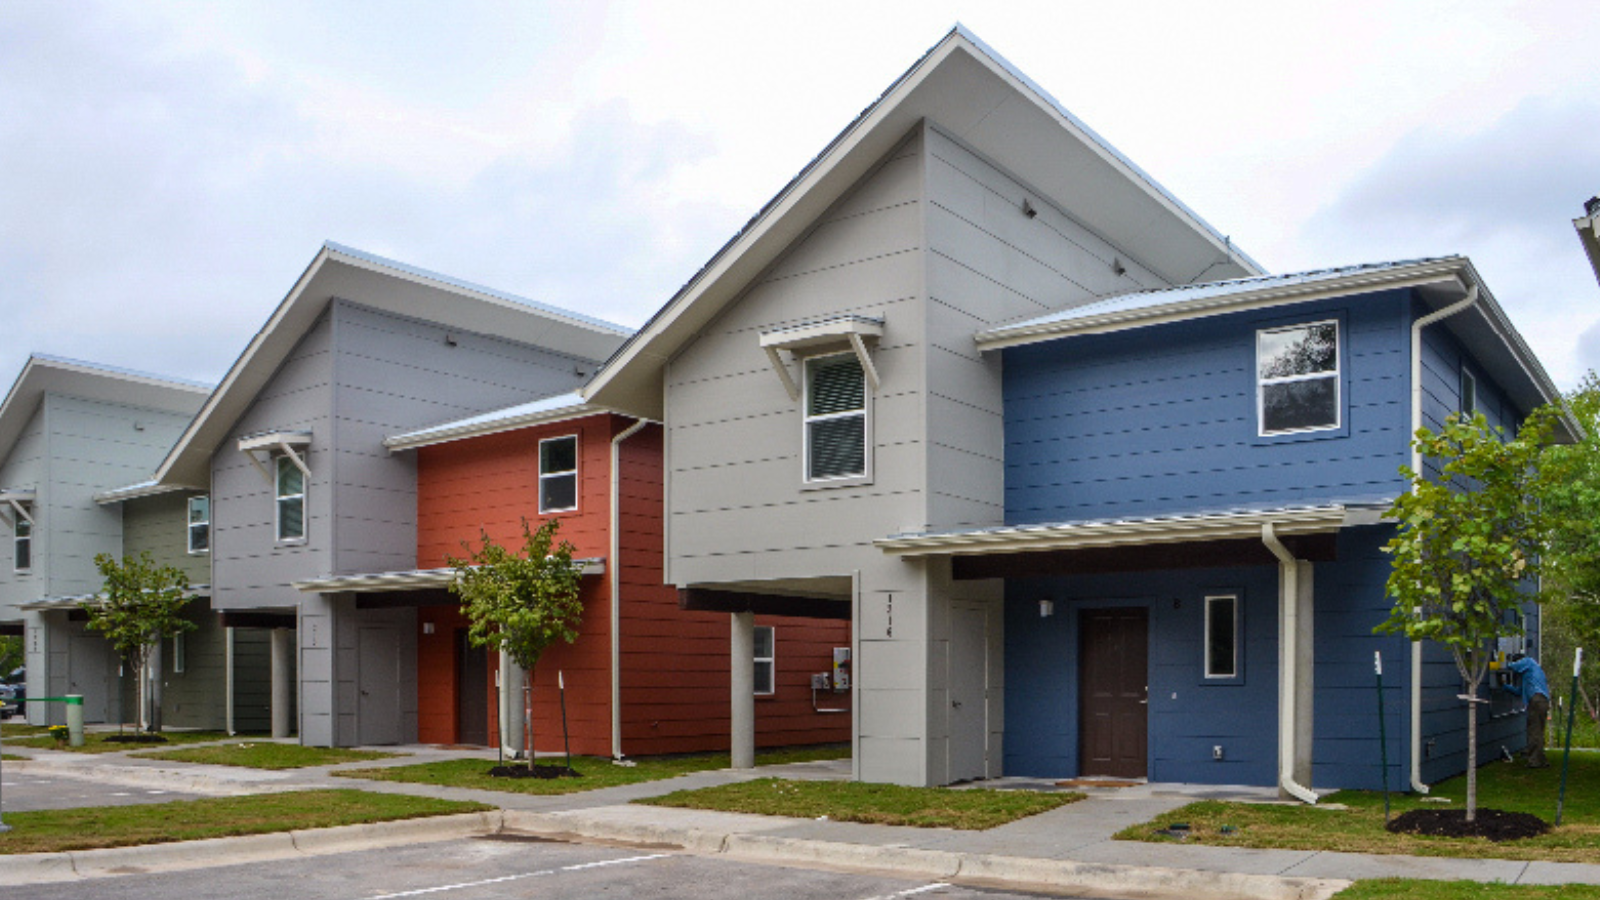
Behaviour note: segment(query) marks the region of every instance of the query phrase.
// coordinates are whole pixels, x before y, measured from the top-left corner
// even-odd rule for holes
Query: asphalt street
[[[121,785],[105,784],[85,779],[23,774],[0,768],[0,813],[6,814],[26,811],[95,806],[115,806],[195,799],[197,795]]]
[[[212,900],[294,897],[298,900],[396,900],[425,897],[434,900],[503,900],[538,897],[542,900],[588,900],[599,897],[705,900],[748,900],[752,897],[780,897],[786,900],[910,900],[915,897],[948,900],[1001,900],[1039,895],[969,888],[939,883],[737,863],[660,850],[607,847],[499,836],[266,863],[153,874],[134,874],[64,883],[7,888],[6,900],[106,900],[129,897],[202,897]]]

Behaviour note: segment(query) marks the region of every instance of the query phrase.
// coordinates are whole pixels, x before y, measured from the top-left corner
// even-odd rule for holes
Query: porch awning
[[[75,610],[88,606],[100,606],[104,601],[104,596],[96,592],[73,595],[47,597],[18,604],[19,609],[37,612],[63,610]],[[210,584],[190,585],[184,596],[190,599],[201,598],[209,598],[211,591]]]
[[[1288,536],[1331,533],[1348,526],[1377,524],[1387,504],[1363,504],[1228,511],[1119,520],[1093,520],[930,533],[892,535],[873,542],[885,553],[903,557],[982,555],[1246,539],[1259,539],[1263,524],[1272,524],[1277,535]]]
[[[436,568],[438,569],[397,571],[324,577],[293,582],[292,586],[297,590],[308,593],[355,593],[359,594],[422,590],[447,588],[455,577],[455,568]],[[605,558],[574,559],[583,576],[602,575],[605,571]]]

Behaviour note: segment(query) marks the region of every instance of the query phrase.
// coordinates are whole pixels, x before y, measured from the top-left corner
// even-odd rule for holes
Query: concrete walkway
[[[1329,896],[1354,879],[1388,877],[1493,881],[1525,884],[1600,883],[1600,865],[1211,847],[1198,845],[1113,841],[1113,833],[1198,799],[1271,800],[1271,794],[1258,788],[1159,784],[1087,789],[1087,800],[982,832],[881,826],[630,805],[637,798],[764,777],[844,780],[850,775],[847,761],[699,772],[672,779],[556,796],[546,796],[338,778],[331,773],[341,769],[399,765],[453,758],[483,758],[483,752],[409,745],[385,749],[408,754],[394,759],[276,772],[136,759],[124,753],[89,755],[35,750],[29,763],[6,763],[27,772],[222,795],[334,787],[480,801],[505,810],[493,827],[566,838],[676,847],[748,861],[877,872],[1023,888],[1066,889],[1105,896],[1238,897],[1304,898]],[[984,787],[1055,787],[1026,779],[999,779]],[[219,856],[213,865],[237,860]],[[419,828],[405,832],[414,841]]]

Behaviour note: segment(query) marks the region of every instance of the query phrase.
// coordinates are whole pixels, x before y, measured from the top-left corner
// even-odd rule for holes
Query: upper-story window
[[[275,456],[274,460],[275,468],[276,520],[276,537],[279,542],[297,542],[306,540],[306,492],[305,475],[295,461],[287,456]]]
[[[1476,378],[1463,366],[1460,371],[1460,403],[1459,408],[1463,416],[1471,417],[1477,410]]]
[[[807,482],[865,476],[868,470],[868,422],[865,378],[862,366],[855,353],[809,358],[805,364],[805,469]]]
[[[14,568],[16,572],[23,573],[31,570],[31,543],[33,522],[18,514],[15,518],[14,535]]]
[[[189,554],[201,554],[209,552],[210,505],[208,495],[189,497],[187,519],[187,546]]]
[[[570,511],[577,508],[577,436],[566,436],[539,441],[539,513]]]
[[[1260,330],[1257,334],[1257,356],[1259,431],[1263,435],[1333,429],[1340,427],[1339,329],[1337,320],[1330,320],[1286,327]]]

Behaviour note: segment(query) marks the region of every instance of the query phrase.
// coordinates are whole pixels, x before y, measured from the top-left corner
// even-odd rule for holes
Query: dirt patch
[[[146,744],[165,744],[170,742],[167,738],[158,734],[118,734],[105,736],[102,742],[109,743]]]
[[[490,769],[488,773],[491,777],[516,778],[533,778],[548,779],[568,777],[572,778],[583,777],[575,770],[566,766],[537,766],[530,768],[524,765],[514,766],[497,766]]]
[[[1550,826],[1540,818],[1530,814],[1479,808],[1474,822],[1467,822],[1465,810],[1437,809],[1417,809],[1406,812],[1394,818],[1386,827],[1390,832],[1449,837],[1481,837],[1498,842],[1534,837],[1548,832]]]

